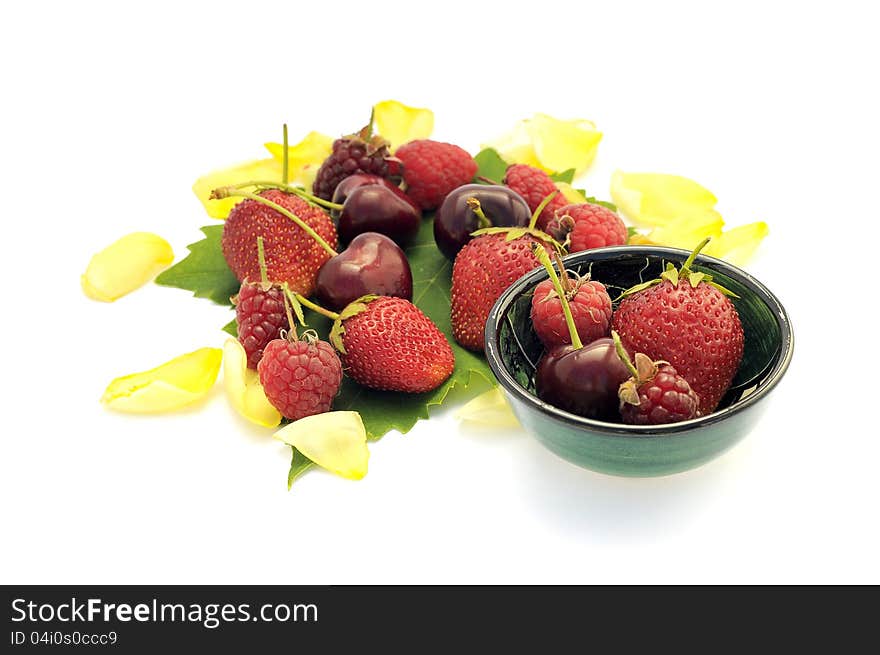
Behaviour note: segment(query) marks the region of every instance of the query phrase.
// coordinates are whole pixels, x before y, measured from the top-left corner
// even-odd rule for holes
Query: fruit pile
[[[203,228],[205,239],[190,246],[190,254],[155,280],[234,307],[236,319],[225,329],[236,337],[222,349],[201,349],[146,372],[113,380],[103,399],[110,408],[138,412],[163,411],[194,402],[206,394],[223,363],[225,386],[233,408],[248,421],[270,428],[291,421],[274,435],[294,448],[289,482],[316,463],[352,479],[365,475],[368,453],[365,443],[395,429],[405,432],[456,386],[465,387],[481,378],[493,382],[482,355],[484,329],[490,309],[505,289],[522,275],[543,265],[552,275],[534,291],[531,321],[547,350],[535,375],[540,398],[583,416],[634,423],[672,422],[711,412],[730,383],[742,354],[742,332],[734,307],[709,278],[689,269],[691,262],[625,294],[614,311],[607,289],[598,281],[554,271],[549,258],[599,247],[623,245],[640,235],[625,225],[613,206],[571,188],[572,177],[590,164],[601,134],[590,124],[535,115],[544,142],[514,147],[509,163],[494,149],[485,149],[474,157],[457,145],[429,139],[434,115],[389,101],[377,104],[368,126],[335,140],[313,132],[295,146],[288,146],[286,125],[282,144],[266,144],[274,157],[199,178],[194,189],[210,215],[225,222]],[[139,286],[172,261],[170,250],[161,238],[140,233],[119,241],[95,256],[83,278],[83,289],[93,298],[112,301]],[[618,177],[613,192],[624,195],[633,212],[646,221],[661,220],[648,210],[672,204],[651,202],[657,191],[639,177],[629,189]],[[570,167],[555,174],[536,156],[538,152]],[[566,150],[566,143],[583,144],[583,150]],[[742,247],[741,239],[730,237],[729,247]],[[656,228],[640,241],[657,238]]]
[[[743,353],[744,335],[739,316],[725,289],[713,283],[710,276],[690,270],[697,253],[708,243],[702,242],[678,270],[671,263],[658,279],[640,284],[624,292],[612,314],[612,301],[603,285],[586,277],[570,275],[559,258],[559,276],[542,247],[534,251],[551,278],[535,287],[531,303],[531,325],[546,349],[535,370],[535,390],[542,400],[567,411],[592,419],[636,425],[657,425],[693,419],[715,410],[738,370]]]

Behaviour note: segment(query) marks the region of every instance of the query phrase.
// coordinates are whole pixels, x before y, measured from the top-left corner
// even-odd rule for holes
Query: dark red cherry
[[[316,283],[316,295],[321,304],[338,312],[354,300],[368,294],[394,296],[412,300],[412,275],[408,261],[402,249],[393,241],[385,235],[373,232],[368,232],[356,236],[345,250],[328,260],[319,270]]]
[[[556,347],[547,352],[539,362],[535,377],[536,391],[539,398],[548,403],[563,410],[588,418],[614,422],[620,422],[618,391],[621,384],[629,378],[630,374],[618,355],[612,338],[601,338],[580,349],[575,349],[570,345]]]
[[[338,184],[332,197],[332,203],[343,204],[352,191],[359,187],[371,185],[380,185],[399,190],[395,185],[386,178],[371,174],[363,173],[358,173],[345,178]],[[340,210],[332,210],[331,215],[334,219],[338,218]]]
[[[528,226],[531,216],[531,212],[525,200],[518,194],[508,187],[497,185],[468,184],[457,188],[447,195],[435,216],[434,229],[435,242],[447,258],[454,260],[457,254],[471,238],[471,233],[483,227],[501,227]],[[468,203],[468,198],[476,198],[479,202],[483,213],[488,221],[482,221]]]
[[[345,244],[360,234],[367,232],[377,232],[385,235],[401,245],[408,245],[417,233],[421,224],[421,212],[398,188],[376,184],[356,187],[349,194],[338,219],[337,230],[340,241]]]

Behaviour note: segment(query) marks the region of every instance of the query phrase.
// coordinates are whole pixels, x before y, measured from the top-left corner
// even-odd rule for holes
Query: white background
[[[876,65],[880,55],[866,3],[626,3],[358,3],[142,3],[17,3],[6,8],[0,37],[3,201],[0,217],[4,286],[0,376],[2,411],[0,582],[9,583],[527,583],[879,582],[876,372],[876,255],[878,116]],[[152,285],[110,306],[89,301],[79,291],[79,276],[92,253],[129,231],[149,229],[167,237],[180,258],[208,220],[189,188],[195,177],[212,169],[260,156],[286,120],[295,140],[311,129],[339,135],[363,125],[372,103],[389,97],[436,111],[436,136],[472,150],[535,111],[594,120],[605,134],[596,163],[583,182],[591,193],[605,198],[613,169],[687,174],[713,190],[730,225],[765,219],[772,231],[749,270],[776,292],[792,314],[796,338],[795,360],[761,424],[736,449],[696,471],[660,479],[620,479],[580,470],[546,451],[523,432],[482,433],[460,429],[449,411],[371,446],[370,475],[358,483],[315,471],[286,491],[289,449],[241,421],[227,406],[219,383],[205,404],[178,414],[144,418],[107,413],[97,402],[108,380],[205,345],[221,346],[228,311],[182,292]]]

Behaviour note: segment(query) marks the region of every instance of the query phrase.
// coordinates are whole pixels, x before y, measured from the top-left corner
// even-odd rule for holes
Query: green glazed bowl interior
[[[634,426],[598,421],[571,414],[540,400],[535,394],[534,371],[544,349],[532,328],[529,315],[533,290],[548,274],[541,268],[526,274],[505,291],[495,304],[487,320],[485,345],[488,362],[523,426],[550,450],[574,464],[604,473],[628,476],[649,476],[666,475],[694,468],[724,453],[750,431],[767,404],[762,402],[783,376],[789,364],[794,347],[788,314],[774,295],[749,274],[720,260],[700,255],[692,269],[713,275],[713,280],[738,296],[732,299],[744,327],[744,357],[734,381],[716,411],[706,417],[660,426]],[[686,251],[664,247],[624,246],[579,252],[565,257],[566,268],[603,283],[615,299],[624,289],[659,276],[669,261],[679,267],[690,254]]]

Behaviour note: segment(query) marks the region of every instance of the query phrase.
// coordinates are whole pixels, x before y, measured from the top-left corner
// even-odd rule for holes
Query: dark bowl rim
[[[498,341],[501,316],[514,299],[549,275],[544,269],[538,268],[524,275],[508,287],[495,303],[490,311],[485,328],[485,355],[492,373],[506,391],[540,413],[566,425],[578,428],[586,428],[602,434],[644,437],[659,437],[677,435],[718,423],[752,406],[768,395],[779,382],[788,368],[793,354],[794,341],[790,318],[778,298],[758,280],[742,269],[716,258],[701,254],[696,257],[696,264],[710,265],[742,284],[759,297],[771,310],[779,326],[783,351],[760,388],[746,397],[723,409],[702,417],[681,422],[657,426],[633,426],[590,419],[564,411],[539,399],[518,384],[502,363]],[[619,255],[658,256],[672,256],[685,259],[691,254],[684,249],[656,246],[613,246],[574,253],[562,258],[565,263],[573,266],[593,261],[610,259]]]

